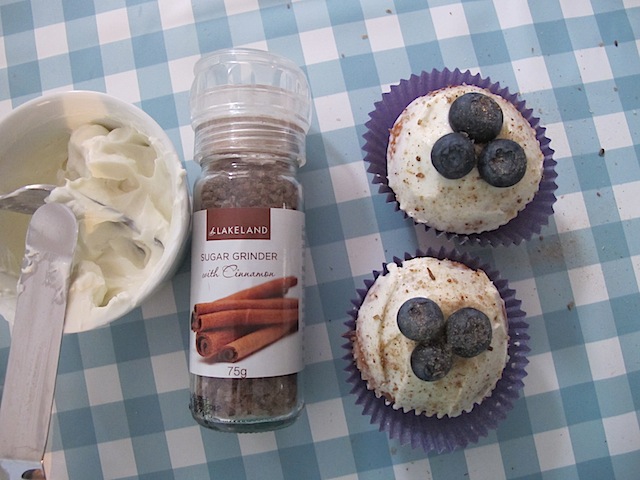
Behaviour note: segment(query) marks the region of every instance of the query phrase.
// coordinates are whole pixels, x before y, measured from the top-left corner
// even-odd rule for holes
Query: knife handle
[[[23,480],[27,479],[36,480],[46,480],[43,467],[42,462],[35,462],[7,459],[0,459],[0,480]]]

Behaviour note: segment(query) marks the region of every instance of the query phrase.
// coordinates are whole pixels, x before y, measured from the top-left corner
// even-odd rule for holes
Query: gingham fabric
[[[640,293],[640,55],[640,2],[636,0],[457,1],[445,0],[191,0],[0,0],[0,115],[43,93],[75,89],[101,90],[139,106],[156,119],[172,139],[185,164],[191,185],[200,171],[193,160],[193,137],[187,104],[193,65],[202,54],[234,45],[265,49],[290,57],[306,71],[312,89],[314,113],[302,178],[306,196],[307,225],[306,410],[294,426],[276,432],[248,435],[218,433],[199,427],[190,416],[187,366],[189,291],[189,259],[150,301],[104,329],[64,336],[50,436],[44,461],[53,479],[394,479],[637,479],[640,474]],[[368,114],[389,86],[420,71],[447,67],[478,72],[520,94],[547,128],[559,174],[556,213],[540,236],[518,246],[491,248],[460,246],[496,266],[521,298],[530,324],[530,362],[522,396],[498,429],[468,448],[447,454],[428,454],[390,440],[357,406],[346,381],[343,338],[350,302],[374,269],[406,252],[455,243],[413,227],[371,183],[361,150]],[[0,384],[4,378],[10,342],[6,321],[0,322]]]

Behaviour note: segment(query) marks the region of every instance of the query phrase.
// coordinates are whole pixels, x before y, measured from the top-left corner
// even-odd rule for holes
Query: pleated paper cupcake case
[[[366,143],[363,147],[365,154],[364,161],[369,164],[367,171],[373,175],[372,183],[378,186],[379,193],[386,195],[387,202],[394,203],[396,210],[401,211],[393,190],[388,186],[386,156],[390,130],[398,117],[406,107],[413,100],[430,92],[449,86],[469,84],[484,88],[512,103],[535,130],[544,157],[542,178],[538,191],[531,202],[511,221],[495,230],[467,235],[433,229],[437,235],[444,235],[450,239],[454,239],[460,244],[470,243],[483,246],[516,245],[526,240],[530,240],[534,234],[540,234],[542,227],[548,224],[549,218],[553,213],[553,206],[556,200],[555,192],[557,188],[555,167],[557,163],[553,158],[554,151],[550,148],[550,140],[545,136],[546,129],[540,125],[540,119],[533,116],[533,110],[526,107],[525,101],[519,99],[517,94],[510,93],[507,87],[501,87],[499,83],[492,83],[489,78],[482,78],[479,74],[473,75],[468,71],[463,72],[458,69],[452,71],[447,69],[441,71],[435,70],[415,75],[392,86],[389,92],[383,94],[382,99],[374,104],[375,109],[369,114],[370,120],[364,125],[368,128],[363,137]],[[415,222],[429,230],[429,226]]]
[[[349,313],[351,319],[344,323],[349,331],[343,336],[351,341],[342,346],[349,352],[343,357],[347,362],[348,381],[352,386],[351,392],[355,397],[355,402],[362,407],[362,413],[371,417],[371,423],[378,425],[380,431],[385,431],[389,437],[414,448],[420,448],[427,452],[443,453],[462,448],[474,443],[494,430],[512,408],[524,385],[523,379],[527,374],[525,368],[528,363],[527,354],[530,350],[528,346],[528,324],[525,320],[525,313],[521,308],[521,301],[516,298],[514,290],[509,288],[507,280],[500,278],[499,272],[466,253],[441,248],[438,252],[430,248],[426,252],[418,251],[413,255],[405,253],[404,260],[425,256],[452,260],[463,264],[473,269],[482,269],[497,288],[504,301],[509,324],[508,329],[509,337],[508,352],[509,358],[502,375],[491,395],[469,412],[453,418],[445,417],[440,419],[394,409],[385,403],[384,398],[378,398],[373,391],[368,390],[366,382],[362,379],[353,359],[352,344],[359,309],[369,289],[378,277],[389,273],[385,263],[381,271],[374,271],[372,278],[364,281],[365,288],[356,290],[359,298],[352,300],[354,307]],[[403,260],[396,257],[392,261],[400,266]]]

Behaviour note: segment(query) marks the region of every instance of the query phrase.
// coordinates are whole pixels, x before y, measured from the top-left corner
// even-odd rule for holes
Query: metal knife
[[[61,204],[51,203],[42,206],[33,214],[26,236],[25,254],[18,286],[18,295],[3,395],[0,405],[0,480],[8,480],[44,478],[43,457],[48,436],[65,314],[70,272],[78,234],[76,218],[69,208]]]

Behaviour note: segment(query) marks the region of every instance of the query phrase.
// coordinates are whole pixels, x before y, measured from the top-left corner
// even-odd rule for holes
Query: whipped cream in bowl
[[[162,128],[142,110],[117,98],[97,92],[75,91],[48,95],[31,101],[17,108],[0,122],[0,191],[9,191],[22,185],[33,183],[53,183],[57,186],[46,201],[67,204],[78,218],[79,236],[73,266],[65,324],[65,333],[85,331],[108,324],[140,305],[174,274],[182,260],[190,227],[190,202],[186,173],[171,141]],[[0,211],[0,313],[11,325],[15,311],[16,287],[29,215]]]

